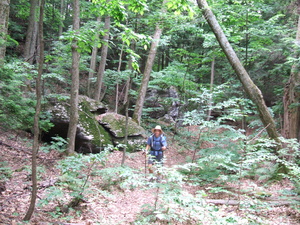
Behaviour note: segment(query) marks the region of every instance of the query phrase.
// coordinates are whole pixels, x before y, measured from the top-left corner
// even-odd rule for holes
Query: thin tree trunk
[[[124,96],[123,105],[125,105],[127,101],[129,101],[128,99],[130,87],[131,77],[130,75],[127,80],[125,85],[126,85],[125,93]],[[130,57],[128,61],[128,70],[132,72],[134,71],[132,70],[134,70],[132,65],[133,61],[131,57]],[[136,49],[136,44],[134,41],[131,45],[131,48],[134,52]]]
[[[0,3],[0,39],[1,39],[6,42],[7,38],[8,22],[9,18],[10,0],[1,0]],[[2,43],[0,46],[0,67],[4,62],[6,50],[6,43]]]
[[[74,153],[75,147],[75,142],[77,129],[78,117],[79,117],[78,112],[78,98],[79,92],[78,94],[79,88],[79,67],[80,55],[78,51],[77,40],[74,39],[72,45],[72,85],[71,89],[70,110],[70,119],[67,138],[68,136],[68,146],[67,150],[69,155]],[[79,32],[78,31],[80,27],[80,5],[79,0],[73,0],[73,30],[77,32]]]
[[[224,33],[221,28],[213,13],[207,4],[206,0],[197,0],[199,8],[201,9],[204,16],[210,26],[223,50],[226,55],[228,60],[235,71],[244,88],[245,91],[250,98],[256,106],[259,113],[260,118],[263,123],[265,127],[268,126],[267,130],[269,137],[273,139],[278,140],[279,135],[276,129],[275,123],[264,101],[262,94],[260,90],[253,82],[237,56]]]
[[[139,91],[139,94],[137,99],[135,108],[133,116],[133,120],[140,124],[141,120],[142,112],[148,86],[149,81],[153,66],[159,42],[162,32],[162,28],[158,25],[156,25],[156,29],[153,38],[150,49],[145,68],[144,72],[143,77]]]
[[[214,83],[215,69],[215,58],[213,58],[211,65],[211,73],[210,88],[210,95],[211,93],[208,105],[209,109],[207,119],[207,121],[209,121],[211,117],[211,111],[212,111],[211,109],[213,97],[213,87]]]
[[[66,1],[62,0],[60,2],[60,17],[59,32],[59,37],[62,35],[63,29],[64,20],[65,2]]]
[[[125,147],[123,151],[121,166],[124,166],[125,162],[125,158],[128,145],[128,132],[129,116],[128,112],[129,108],[129,92],[125,92],[127,93],[127,96],[125,96],[126,102],[124,102],[125,104],[125,114],[126,118],[125,125],[125,136],[124,141]],[[132,81],[129,75],[128,81],[129,79],[128,88],[129,90],[131,87],[131,83]]]
[[[44,51],[43,28],[43,24],[44,4],[44,0],[40,0],[42,1],[40,7],[39,32],[39,44],[40,48],[39,57],[40,55],[39,60],[38,75],[36,81],[36,95],[37,97],[36,110],[34,118],[34,139],[32,153],[32,175],[31,173],[32,187],[31,198],[30,205],[26,214],[24,218],[24,222],[30,220],[35,208],[35,206],[37,195],[37,161],[36,161],[38,149],[39,149],[39,136],[40,132],[39,125],[39,120],[41,108],[42,90],[42,79],[41,79],[43,71],[44,55]]]
[[[93,47],[92,52],[90,64],[90,69],[88,77],[87,86],[87,94],[90,98],[91,96],[91,80],[94,76],[96,68],[97,59],[98,47],[96,43]],[[97,24],[100,24],[101,20],[101,19],[99,16],[97,19]],[[99,37],[99,32],[95,35],[97,36],[96,39],[100,38]]]
[[[103,43],[101,51],[101,58],[98,71],[97,74],[97,78],[95,90],[94,99],[97,101],[101,101],[100,97],[101,95],[101,91],[103,80],[105,69],[107,57],[108,49],[109,35],[110,31],[110,27],[111,21],[110,16],[106,16],[105,19],[104,29],[106,33],[105,34],[103,38]]]
[[[28,26],[27,30],[26,39],[24,50],[24,55],[25,61],[30,62],[28,63],[32,64],[34,60],[34,54],[36,49],[37,41],[37,33],[38,27],[37,29],[38,23],[37,19],[38,11],[39,0],[31,0],[30,3],[30,14],[28,22]]]
[[[157,51],[158,46],[163,29],[162,28],[159,22],[156,24],[156,28],[153,37],[150,49],[145,67],[141,84],[139,91],[138,97],[136,102],[135,109],[133,115],[133,120],[140,124],[141,120],[142,112],[148,86],[149,81]],[[162,13],[166,13],[165,5],[167,1],[168,0],[164,0],[162,6]]]
[[[300,94],[299,90],[300,84],[300,73],[298,68],[298,65],[293,65],[291,71],[291,72],[289,80],[285,86],[284,97],[283,96],[284,110],[284,116],[283,114],[284,124],[282,134],[285,138],[296,138],[300,141],[300,133],[299,135],[300,129],[300,107],[298,106],[300,99]],[[299,4],[298,5],[298,12],[299,16],[298,20],[298,24],[296,40],[296,44],[300,46],[300,1],[298,0]]]
[[[117,77],[116,92],[115,108],[115,113],[119,112],[118,111],[119,95],[119,80]],[[123,52],[124,46],[122,42],[122,46],[119,58],[119,60],[117,72],[120,73],[121,73],[121,68],[122,62]]]
[[[164,70],[165,66],[164,68],[165,56],[165,52],[164,50],[161,54],[161,70]]]

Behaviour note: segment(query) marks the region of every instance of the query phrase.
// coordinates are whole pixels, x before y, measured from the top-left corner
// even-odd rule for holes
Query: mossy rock
[[[111,133],[113,137],[113,141],[114,145],[118,146],[120,144],[125,144],[125,139],[126,121],[126,117],[122,115],[114,113],[106,113],[96,117],[96,118],[99,122],[101,124]],[[146,142],[145,130],[130,118],[129,117],[128,124],[128,130],[127,149],[126,149],[128,152],[132,152],[141,150],[145,148]]]
[[[110,131],[111,134],[116,138],[123,138],[125,137],[126,123],[126,117],[122,115],[115,113],[106,113],[96,117],[96,118],[99,122],[101,124]],[[129,117],[128,124],[128,136],[131,137],[135,137],[142,136],[145,134],[145,130],[130,118]]]
[[[94,153],[98,152],[104,149],[104,147],[108,145],[112,145],[112,138],[110,134],[101,126],[95,118],[95,115],[98,115],[107,111],[107,107],[103,104],[85,96],[79,96],[79,101],[78,110],[79,116],[75,147],[77,152],[90,153],[88,152]],[[51,121],[54,125],[45,135],[49,137],[49,138],[58,135],[66,139],[68,130],[69,122],[69,113],[70,109],[69,98],[67,95],[66,98],[56,99],[51,99],[46,107],[51,116]]]
[[[106,146],[112,144],[112,139],[110,135],[98,122],[95,118],[95,116],[92,112],[98,111],[93,109],[93,100],[92,102],[87,99],[80,99],[83,101],[79,101],[79,118],[78,125],[80,132],[77,136],[80,137],[79,140],[86,140],[80,146],[80,150],[78,149],[79,151],[86,152],[97,152],[101,150]]]

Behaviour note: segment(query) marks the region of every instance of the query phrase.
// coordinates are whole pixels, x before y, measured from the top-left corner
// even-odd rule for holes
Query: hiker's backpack
[[[161,134],[159,138],[160,138],[159,141],[161,145],[161,148],[163,146],[162,142],[163,138],[164,137],[166,141],[166,136],[162,134]],[[153,148],[154,142],[154,134],[153,134],[150,136],[151,140],[151,150]]]

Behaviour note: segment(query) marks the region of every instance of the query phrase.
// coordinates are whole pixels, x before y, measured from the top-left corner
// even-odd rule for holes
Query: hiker
[[[167,144],[165,136],[164,137],[163,132],[161,126],[157,125],[156,127],[152,129],[152,133],[154,133],[148,138],[145,153],[149,153],[148,152],[150,149],[148,163],[148,168],[150,173],[153,173],[153,169],[152,168],[153,164],[158,163],[160,163],[162,166],[163,156],[164,155],[163,153],[167,148]]]

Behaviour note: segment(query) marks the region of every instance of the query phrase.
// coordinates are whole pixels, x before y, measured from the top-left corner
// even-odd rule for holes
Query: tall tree
[[[157,21],[156,28],[153,36],[152,41],[147,59],[144,71],[142,80],[141,85],[139,89],[139,92],[134,111],[133,118],[139,125],[141,121],[142,112],[148,86],[149,81],[157,51],[158,46],[163,29],[161,23],[161,21]],[[161,10],[163,14],[166,13],[165,5],[166,1],[167,0],[164,0]]]
[[[286,84],[285,87],[283,100],[284,106],[284,117],[283,136],[286,138],[296,138],[300,141],[300,108],[299,104],[300,98],[300,90],[299,92],[300,84],[300,73],[298,65],[294,64],[292,67],[290,76],[289,80]],[[299,48],[300,44],[300,0],[298,0],[298,5],[297,12],[299,16],[298,21],[298,25],[296,39],[296,44]],[[297,54],[297,59],[299,56]]]
[[[26,40],[24,50],[24,55],[25,61],[30,62],[28,63],[32,64],[34,60],[34,55],[36,50],[37,42],[38,21],[38,19],[37,18],[39,9],[38,11],[39,0],[31,0],[30,3],[30,15],[28,21],[28,26],[26,36]]]
[[[240,61],[225,35],[216,18],[205,0],[197,0],[198,5],[202,12],[209,25],[214,33],[217,39],[227,58],[242,84],[245,91],[249,97],[255,104],[258,110],[260,118],[267,130],[269,137],[276,140],[278,139],[279,135],[276,129],[275,123],[264,101],[262,94],[260,90],[254,83],[251,79],[249,75]]]
[[[39,52],[39,60],[38,75],[36,81],[36,97],[37,99],[35,116],[34,117],[34,139],[32,153],[32,175],[31,173],[32,187],[31,198],[30,205],[24,219],[26,221],[30,220],[34,210],[37,196],[37,161],[36,161],[38,149],[39,149],[39,135],[40,137],[39,121],[41,108],[42,90],[42,76],[43,72],[44,54],[44,49],[43,26],[44,4],[44,0],[42,0],[40,7],[39,27],[38,31],[39,37],[39,47],[40,45]]]
[[[9,8],[10,0],[1,0],[0,3],[0,66],[4,61],[6,50],[7,31],[8,27],[9,12],[10,6]]]
[[[211,73],[210,88],[210,94],[211,94],[209,98],[208,106],[209,108],[208,113],[207,120],[208,122],[211,118],[211,114],[212,110],[211,109],[213,97],[213,87],[214,83],[215,71],[215,57],[214,57],[211,64]]]
[[[106,16],[105,18],[105,22],[104,26],[105,34],[103,38],[103,43],[101,51],[101,58],[97,74],[97,78],[95,90],[94,99],[98,101],[101,101],[101,90],[103,82],[103,80],[106,64],[108,49],[109,36],[111,23],[111,19],[110,16]]]
[[[59,30],[59,34],[57,35],[61,36],[63,31],[63,23],[64,19],[65,7],[65,0],[61,0],[60,3],[60,19]]]
[[[79,78],[79,67],[80,55],[78,51],[78,40],[74,39],[72,45],[72,84],[71,89],[70,110],[70,119],[67,138],[68,136],[68,146],[67,148],[68,154],[73,154],[75,149],[75,142],[77,129],[78,117],[79,117],[78,112]],[[79,0],[73,0],[73,30],[78,33],[79,32],[80,24],[80,5]]]
[[[94,76],[96,68],[97,58],[98,49],[98,45],[96,42],[92,49],[92,52],[90,64],[90,70],[88,75],[87,88],[87,94],[90,98],[91,96],[91,80]],[[101,17],[97,17],[97,25],[100,24],[101,20]],[[99,37],[99,31],[96,35],[96,39],[100,38]]]

